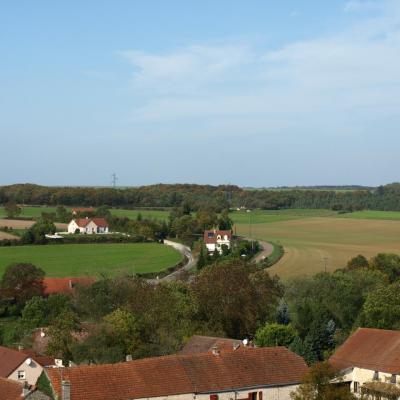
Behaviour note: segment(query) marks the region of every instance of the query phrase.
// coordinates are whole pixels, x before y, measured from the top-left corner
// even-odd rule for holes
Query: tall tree
[[[15,300],[18,305],[23,305],[30,299],[35,296],[43,296],[44,291],[43,280],[45,274],[43,270],[29,263],[23,263],[19,264],[14,264],[7,266],[0,284],[1,292],[1,296],[4,298],[11,298]]]

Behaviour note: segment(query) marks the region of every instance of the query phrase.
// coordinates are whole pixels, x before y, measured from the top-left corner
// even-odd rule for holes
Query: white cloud
[[[362,20],[347,29],[327,37],[292,43],[273,51],[266,51],[241,45],[221,46],[192,46],[162,55],[133,51],[122,53],[134,65],[133,86],[141,95],[131,116],[133,122],[140,124],[159,122],[169,124],[182,131],[191,126],[195,120],[216,132],[228,135],[242,133],[247,125],[252,133],[267,134],[286,131],[289,135],[293,130],[304,132],[308,131],[331,134],[368,132],[368,128],[374,124],[384,124],[387,118],[398,118],[400,103],[400,14],[392,1],[388,1],[380,13]],[[359,2],[352,1],[347,4],[354,9]]]

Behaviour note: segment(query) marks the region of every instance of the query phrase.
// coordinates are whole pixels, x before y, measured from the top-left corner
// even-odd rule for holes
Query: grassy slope
[[[181,260],[181,255],[170,247],[152,243],[139,243],[135,244],[77,244],[33,246],[0,247],[0,276],[3,272],[6,265],[16,262],[30,262],[44,269],[47,275],[63,277],[88,275],[97,276],[101,273],[106,273],[110,275],[115,275],[122,272],[136,273],[157,272],[174,265]]]

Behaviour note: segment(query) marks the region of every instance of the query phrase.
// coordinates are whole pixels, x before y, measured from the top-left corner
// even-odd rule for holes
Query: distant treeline
[[[0,204],[11,202],[20,204],[39,205],[91,206],[96,207],[104,205],[112,207],[130,208],[145,207],[177,207],[187,204],[193,210],[204,208],[212,208],[218,212],[230,207],[241,207],[267,209],[298,208],[307,208],[311,209],[320,208],[348,211],[365,209],[399,211],[400,207],[400,183],[394,183],[373,189],[349,190],[342,191],[328,190],[300,190],[296,189],[276,190],[248,190],[232,185],[213,186],[209,185],[179,184],[162,184],[122,189],[116,188],[60,187],[48,187],[31,184],[20,184],[0,187]]]

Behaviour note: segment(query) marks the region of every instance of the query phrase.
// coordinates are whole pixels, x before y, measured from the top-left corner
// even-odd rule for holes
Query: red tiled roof
[[[284,347],[274,347],[272,348],[240,348],[236,351],[222,352],[218,356],[208,353],[185,355],[174,355],[137,360],[130,362],[114,364],[83,366],[62,369],[62,379],[70,381],[71,387],[71,400],[122,400],[168,396],[189,393],[217,392],[227,390],[267,385],[291,385],[299,383],[302,377],[308,370],[304,360]],[[61,394],[61,373],[59,369],[50,368],[46,370],[56,393]]]
[[[217,239],[217,236],[220,235],[222,239],[226,234],[228,238],[228,240],[231,240],[232,236],[232,231],[228,230],[207,230],[205,231],[204,232],[203,239],[206,244],[209,244],[216,243]]]
[[[108,224],[105,218],[98,218],[97,217],[90,219],[99,227],[108,227]]]
[[[74,220],[79,227],[83,228],[85,227],[92,221],[94,222],[96,226],[101,227],[108,227],[108,224],[105,218],[79,218]]]
[[[235,346],[239,346],[243,343],[239,340],[225,338],[211,337],[207,336],[193,335],[188,341],[183,348],[178,354],[188,354],[205,353],[211,351],[213,347],[217,347],[221,351],[233,351]]]
[[[18,382],[9,379],[1,378],[0,376],[0,399],[3,400],[17,400],[17,399],[21,400],[22,398],[21,393],[22,395],[22,386],[23,385]]]
[[[79,207],[75,208],[72,208],[71,212],[74,214],[79,213],[89,212],[93,212],[95,211],[94,208],[90,207],[84,208],[86,207]]]
[[[351,367],[357,367],[371,370],[396,374],[400,374],[400,331],[365,328],[359,328],[346,340],[342,346],[340,346],[329,360],[332,365],[339,370],[342,370]]]
[[[54,358],[47,356],[37,355],[37,354],[34,350],[28,349],[24,349],[20,351],[26,355],[26,356],[31,358],[33,359],[39,364],[43,367],[50,366],[54,366],[55,362]]]
[[[0,346],[0,377],[6,378],[20,365],[29,357],[25,354],[16,350],[10,349],[6,347]]]
[[[96,280],[90,277],[82,277],[60,278],[51,278],[47,277],[43,279],[44,290],[44,294],[47,295],[58,293],[64,293],[66,294],[71,293],[76,285],[82,285],[89,286]]]

